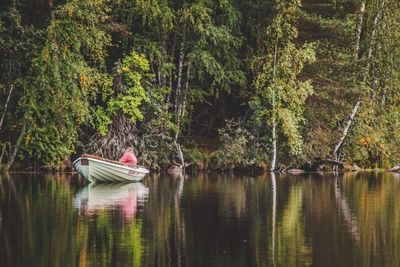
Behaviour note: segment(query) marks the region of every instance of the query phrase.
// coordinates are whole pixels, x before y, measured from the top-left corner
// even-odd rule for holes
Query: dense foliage
[[[96,0],[81,1],[73,0],[8,0],[0,3],[0,146],[0,162],[8,170],[15,161],[30,164],[61,166],[83,151],[117,159],[127,145],[133,147],[142,163],[157,169],[164,169],[173,163],[184,166],[193,163],[227,169],[252,165],[273,170],[287,166],[311,168],[323,160],[341,161],[365,167],[387,167],[399,163],[400,128],[400,59],[400,3],[396,0],[346,0],[336,1],[310,0],[268,1],[246,0],[152,0],[119,1]]]

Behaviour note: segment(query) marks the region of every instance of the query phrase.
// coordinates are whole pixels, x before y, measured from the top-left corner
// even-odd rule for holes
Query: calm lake
[[[3,175],[0,179],[0,266],[9,266],[219,266],[400,266],[400,175],[387,173],[352,173],[336,175],[324,174],[239,176],[213,174],[183,177],[166,175],[146,177],[142,183],[120,184],[86,184],[79,176],[66,174],[44,175],[21,174]]]

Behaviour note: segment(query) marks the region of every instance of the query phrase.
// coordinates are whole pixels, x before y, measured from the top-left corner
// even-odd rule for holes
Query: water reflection
[[[206,174],[198,176],[159,176],[147,177],[143,183],[125,184],[93,184],[84,186],[76,175],[14,175],[0,178],[0,252],[1,266],[217,266],[400,266],[400,180],[398,176],[387,173],[350,173],[344,175],[322,174],[245,176]]]
[[[271,173],[271,178],[273,195],[272,210],[272,258],[273,266],[276,266],[275,257],[275,244],[276,226],[276,190],[277,192],[276,185],[276,178],[275,173]]]
[[[117,209],[121,209],[123,217],[127,219],[130,219],[134,217],[136,213],[138,204],[142,204],[147,200],[149,192],[149,188],[140,183],[91,183],[83,188],[76,196],[74,199],[74,206],[80,210],[80,214],[90,215],[95,214],[103,210]]]
[[[353,214],[346,197],[344,193],[342,191],[343,184],[342,183],[342,179],[339,179],[336,175],[335,180],[335,197],[338,207],[339,210],[342,215],[348,229],[348,230],[351,234],[351,236],[357,244],[360,240],[357,219]]]

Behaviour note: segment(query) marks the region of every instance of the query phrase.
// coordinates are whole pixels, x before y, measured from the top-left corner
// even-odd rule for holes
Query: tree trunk
[[[1,164],[6,150],[6,148],[8,144],[9,143],[4,143],[2,149],[2,151],[0,157],[0,166]]]
[[[364,19],[365,9],[366,5],[366,1],[363,1],[361,4],[359,11],[358,18],[358,24],[356,32],[357,36],[356,37],[356,42],[354,56],[356,59],[359,58],[360,45],[362,30]]]
[[[161,86],[165,87],[166,85],[166,75],[167,74],[163,73],[161,75]],[[166,51],[168,50],[167,44],[166,37],[163,37],[162,46],[165,52]],[[164,60],[160,62],[160,67],[159,65],[160,69],[164,64]]]
[[[176,122],[177,126],[177,130],[175,132],[175,136],[174,141],[178,159],[180,160],[183,170],[185,167],[185,163],[184,159],[181,145],[178,142],[179,135],[181,126],[181,120],[182,98],[182,80],[184,61],[185,54],[184,51],[184,47],[185,43],[184,39],[182,40],[180,49],[178,67],[178,75],[176,87],[175,102],[175,113],[177,117],[177,121]]]
[[[93,153],[105,158],[117,160],[122,154],[127,147],[133,147],[137,148],[144,144],[137,135],[137,131],[135,126],[128,117],[122,114],[117,114],[119,115],[114,116],[106,136],[102,136],[97,133],[92,136],[89,143],[84,148],[84,152],[89,151],[87,152]]]
[[[181,145],[176,141],[178,140],[175,140],[174,143],[176,148],[177,154],[178,159],[180,160],[180,164],[183,171],[186,166],[185,167],[185,162],[182,149]]]
[[[180,104],[181,98],[182,80],[183,66],[185,53],[184,55],[184,41],[182,41],[180,49],[178,67],[178,75],[176,87],[175,106],[175,111],[178,115],[179,113],[179,111],[181,103]]]
[[[336,160],[340,160],[339,152],[342,145],[347,135],[356,115],[361,104],[361,98],[358,98],[354,105],[353,106],[351,113],[346,122],[341,135],[339,139],[334,148],[333,155],[334,159]],[[362,1],[359,11],[359,23],[357,29],[357,35],[355,49],[355,60],[358,60],[360,57],[360,47],[361,37],[364,20],[366,1]]]
[[[54,13],[54,9],[53,11],[54,7],[54,0],[48,0],[48,5],[50,12],[51,19],[53,22],[55,18]]]
[[[13,164],[14,162],[19,149],[19,147],[26,132],[26,122],[25,122],[22,127],[21,132],[18,138],[16,143],[12,154],[11,155],[5,168],[5,172],[8,172]]]
[[[385,88],[382,94],[381,101],[381,105],[384,106],[385,106],[386,102],[386,97],[387,89]]]
[[[190,68],[190,64],[187,68],[186,78],[186,82],[184,88],[183,86],[183,90],[182,95],[183,93],[181,108],[179,115],[181,118],[185,116],[186,111],[186,107],[187,93],[189,85]]]
[[[166,100],[165,110],[168,111],[168,110],[170,106],[170,102],[173,86],[173,71],[171,67],[170,71],[168,84],[170,89],[170,90],[167,95]],[[175,34],[173,40],[172,45],[170,58],[170,62],[173,63],[174,61],[176,39],[176,35]]]
[[[361,103],[361,98],[359,98],[354,105],[352,109],[352,111],[346,123],[341,136],[335,146],[333,153],[335,160],[340,160],[339,157],[339,151],[346,137],[353,122]]]
[[[388,170],[388,171],[393,172],[399,172],[400,170],[400,165],[398,165],[394,167]]]
[[[382,15],[385,4],[385,0],[382,0],[380,8],[377,13],[374,19],[372,29],[371,38],[371,42],[368,53],[368,59],[370,59],[372,57],[373,45],[375,41],[376,31],[377,26],[378,22]]]
[[[158,81],[158,86],[160,86],[161,88],[162,84],[162,80],[160,68],[161,68],[161,61],[158,62],[158,67],[156,72],[157,74],[156,84]]]
[[[272,156],[270,170],[271,172],[275,171],[276,165],[277,152],[277,148],[276,123],[276,109],[275,88],[273,85],[272,100]],[[278,38],[276,41],[274,55],[273,76],[273,83],[275,82],[276,70],[277,58],[278,42]]]
[[[347,120],[341,136],[338,141],[334,148],[333,155],[336,160],[340,160],[339,152],[342,145],[347,135],[357,113],[363,99],[359,98],[358,99],[353,106],[352,111],[350,115]],[[362,77],[364,83],[367,78],[368,74],[370,70],[372,54],[373,54],[373,49],[377,26],[378,26],[378,22],[382,14],[385,4],[385,0],[381,1],[381,6],[376,15],[373,21],[371,36],[370,42],[367,55],[367,62],[364,73],[363,78]],[[357,29],[356,52],[356,60],[360,59],[361,56],[359,51],[360,47],[360,42],[362,27],[362,23],[364,22],[365,6],[365,0],[361,5],[359,13],[359,18],[360,24]]]
[[[10,85],[10,88],[6,101],[3,114],[0,120],[0,133],[1,131],[2,126],[5,116],[6,112],[10,99],[14,86],[12,85]]]
[[[275,171],[276,165],[277,149],[276,132],[276,128],[275,113],[274,106],[273,109],[273,115],[272,132],[272,157],[270,169],[271,172]],[[275,96],[273,96],[273,103],[275,99]]]

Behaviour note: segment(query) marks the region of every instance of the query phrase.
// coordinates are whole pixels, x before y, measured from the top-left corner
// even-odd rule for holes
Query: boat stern
[[[86,178],[86,179],[90,181],[89,172],[89,159],[84,157],[80,157],[73,162],[73,166],[79,174]]]

